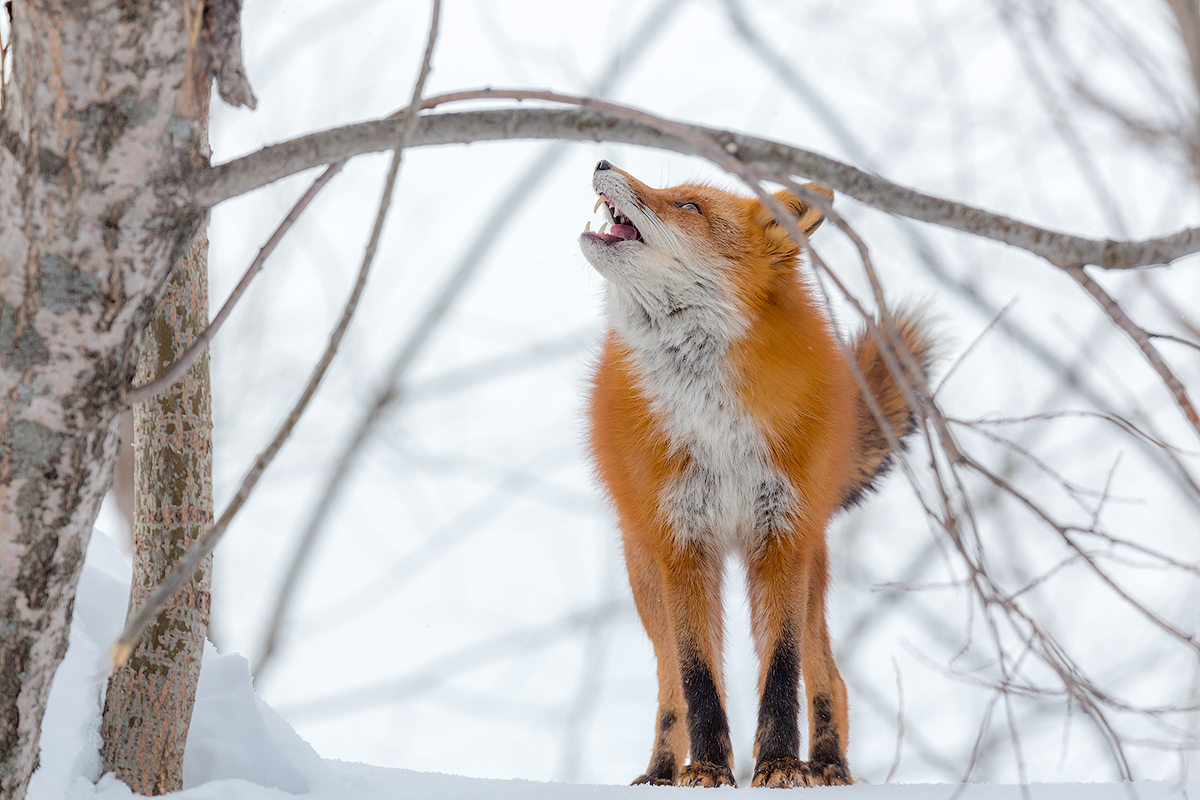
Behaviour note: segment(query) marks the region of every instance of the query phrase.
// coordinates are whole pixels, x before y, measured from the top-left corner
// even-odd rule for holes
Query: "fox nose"
[[[595,168],[596,171],[607,170],[611,169],[612,167],[611,163],[605,159],[601,159],[597,164]]]

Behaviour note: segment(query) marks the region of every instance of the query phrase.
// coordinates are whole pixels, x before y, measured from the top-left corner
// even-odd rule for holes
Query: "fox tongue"
[[[636,239],[638,235],[637,229],[631,225],[619,224],[615,224],[609,229],[609,233],[615,235],[624,240],[631,241]]]

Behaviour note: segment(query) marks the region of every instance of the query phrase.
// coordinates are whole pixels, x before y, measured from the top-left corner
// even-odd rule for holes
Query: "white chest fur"
[[[720,304],[716,287],[695,284],[655,298],[652,305],[619,287],[610,287],[607,298],[610,322],[633,352],[640,389],[645,392],[657,417],[664,423],[672,448],[687,455],[688,463],[682,474],[663,490],[661,509],[680,542],[703,541],[724,549],[751,547],[760,537],[790,529],[799,499],[784,475],[773,466],[764,437],[744,409],[734,390],[728,357],[731,344],[745,332],[746,322],[735,311]]]

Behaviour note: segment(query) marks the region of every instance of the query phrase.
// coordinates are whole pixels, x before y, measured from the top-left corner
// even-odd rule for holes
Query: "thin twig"
[[[1161,339],[1183,345],[1195,350],[1200,351],[1200,343],[1195,342],[1175,335],[1158,333],[1147,332],[1147,335],[1151,338]]]
[[[333,359],[354,315],[376,253],[391,200],[403,153],[413,126],[414,115],[410,112],[403,117],[394,146],[393,157],[371,234],[357,279],[338,324],[332,334],[328,345],[297,402],[268,446],[258,457],[217,522],[190,547],[171,574],[155,589],[129,621],[108,654],[115,667],[121,666],[128,657],[137,641],[163,605],[194,572],[203,558],[212,551],[236,514],[244,504],[261,476],[287,440],[318,388]],[[415,108],[431,68],[432,52],[436,41],[441,1],[433,0],[433,12],[426,49],[409,108]]]
[[[1139,273],[1139,280],[1155,300],[1160,304],[1170,317],[1179,324],[1193,337],[1192,341],[1200,341],[1200,324],[1190,316],[1191,310],[1183,307],[1153,279],[1151,273]]]
[[[883,783],[890,783],[898,768],[901,760],[905,730],[904,715],[904,699],[902,677],[896,660],[893,656],[892,664],[896,679],[897,697],[897,715],[896,722],[897,730],[895,751],[893,761]]]
[[[948,418],[951,422],[970,427],[981,425],[1012,425],[1032,422],[1053,421],[1064,418],[1077,417],[1098,419],[1109,422],[1131,434],[1136,441],[1143,441],[1155,447],[1190,457],[1200,456],[1200,451],[1183,449],[1157,438],[1142,430],[1129,420],[1113,413],[1083,409],[1066,409],[1066,410],[1013,417],[994,418],[990,417],[968,420],[956,418]]]
[[[1035,455],[1032,451],[1012,440],[982,428],[971,428],[974,433],[1002,447],[1017,457],[1025,460],[1048,479],[1056,483],[1084,510],[1090,512],[1094,510],[1085,503],[1083,498],[1089,495],[1098,498],[1106,497],[1104,493],[1076,484],[1057,472],[1054,468]],[[1135,498],[1121,497],[1122,502],[1136,502]]]
[[[1148,333],[1133,321],[1115,299],[1088,274],[1082,266],[1071,266],[1064,270],[1083,287],[1101,307],[1113,322],[1126,332],[1141,351],[1151,366],[1164,382],[1193,429],[1200,435],[1200,416],[1191,401],[1183,385],[1155,348]]]
[[[185,374],[190,366],[210,344],[240,299],[282,239],[317,195],[344,166],[346,160],[332,163],[312,184],[295,204],[260,250],[212,321],[181,356],[158,377],[148,383],[130,388],[126,399],[131,405],[146,400],[171,386]]]
[[[932,393],[932,397],[936,398],[944,388],[951,377],[960,366],[983,340],[1004,318],[1017,302],[1015,297],[997,312],[992,319],[952,363],[945,373]]]

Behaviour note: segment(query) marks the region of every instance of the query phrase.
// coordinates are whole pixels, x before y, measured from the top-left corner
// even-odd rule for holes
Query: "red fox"
[[[826,524],[834,512],[858,501],[890,464],[893,448],[867,407],[833,329],[796,270],[800,248],[759,200],[691,183],[656,191],[602,159],[594,170],[593,186],[612,221],[612,228],[580,235],[583,255],[605,277],[608,331],[595,375],[590,407],[590,445],[600,477],[616,507],[635,604],[656,653],[659,690],[654,745],[648,769],[634,783],[704,786],[736,785],[722,678],[722,583],[725,554],[738,552],[746,566],[753,634],[760,663],[758,716],[752,785],[776,787],[852,783],[846,756],[848,721],[846,690],[831,653],[825,618],[827,572]],[[917,422],[871,337],[861,333],[850,349],[895,434],[902,439]],[[896,316],[898,330],[924,377],[931,362],[931,342],[917,314]],[[786,190],[776,194],[810,235],[824,219],[820,211]],[[803,673],[810,730],[808,763],[800,760],[799,685]],[[831,191],[808,183],[808,188],[832,198]]]

